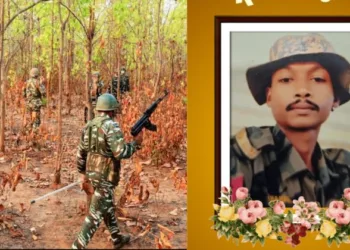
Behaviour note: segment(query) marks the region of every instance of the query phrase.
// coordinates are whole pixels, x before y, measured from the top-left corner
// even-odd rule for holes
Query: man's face
[[[317,63],[311,62],[306,63],[296,63],[290,64],[284,68],[277,71],[272,75],[271,87],[267,89],[267,105],[271,108],[274,118],[279,125],[295,129],[309,129],[318,128],[328,117],[332,108],[338,106],[339,102],[335,99],[331,79],[327,70]]]

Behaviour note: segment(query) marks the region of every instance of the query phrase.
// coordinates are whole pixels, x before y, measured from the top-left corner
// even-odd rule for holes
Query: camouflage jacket
[[[112,79],[110,86],[108,88],[108,93],[109,93],[115,96],[116,97],[117,97],[118,87],[118,77],[115,77],[115,75]]]
[[[115,122],[107,115],[102,113],[87,123],[82,132],[80,143],[77,152],[77,167],[79,173],[86,174],[89,179],[96,180],[104,180],[117,185],[119,181],[120,160],[124,158],[130,158],[138,148],[137,142],[126,143],[119,125]]]
[[[99,81],[99,83],[98,81],[95,87],[92,81],[89,86],[91,95],[91,99],[95,101],[102,93],[102,89],[104,85],[103,81]]]
[[[263,201],[264,206],[268,206],[268,201],[278,199],[284,201],[287,206],[292,206],[292,200],[296,199],[300,196],[304,196],[306,201],[315,201],[319,202],[321,206],[328,206],[332,200],[341,198],[345,188],[350,187],[350,152],[342,149],[321,149],[318,142],[314,150],[313,157],[313,172],[308,169],[298,153],[277,125],[274,127],[250,127],[243,129],[232,138],[230,142],[230,164],[231,186],[236,186],[236,180],[243,177],[243,185],[248,188],[252,199]]]
[[[120,80],[120,93],[124,93],[130,91],[129,80],[129,76],[127,75],[121,75]]]
[[[41,99],[41,98],[46,96],[46,90],[44,84],[40,83],[40,81],[39,79],[29,78],[31,79],[27,80],[23,88],[23,92],[22,94],[25,99],[30,102],[31,101],[35,99]],[[37,89],[36,84],[38,82],[39,82],[39,86]]]

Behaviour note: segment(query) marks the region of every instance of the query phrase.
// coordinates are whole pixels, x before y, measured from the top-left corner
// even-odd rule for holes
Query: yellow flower
[[[276,233],[272,233],[269,237],[271,239],[276,240],[277,238],[277,234]]]
[[[220,206],[216,204],[213,204],[213,207],[215,211],[218,211],[220,208]]]
[[[259,237],[266,237],[270,232],[271,234],[272,228],[271,224],[270,224],[268,219],[264,219],[256,223],[256,233],[257,233]]]
[[[235,220],[239,217],[237,216],[239,215],[235,214],[235,208],[233,207],[228,206],[224,206],[223,208],[222,206],[218,215],[219,216],[219,220],[225,222]]]
[[[320,229],[320,232],[327,238],[333,238],[336,233],[336,224],[334,222],[326,220],[324,220]]]

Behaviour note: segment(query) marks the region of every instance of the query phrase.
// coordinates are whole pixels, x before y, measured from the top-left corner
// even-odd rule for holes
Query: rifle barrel
[[[46,194],[36,199],[32,200],[31,201],[30,203],[32,204],[36,202],[37,201],[41,200],[49,196],[65,190],[71,188],[71,187],[76,185],[80,183],[82,181],[78,181],[74,183],[72,183],[62,188]]]

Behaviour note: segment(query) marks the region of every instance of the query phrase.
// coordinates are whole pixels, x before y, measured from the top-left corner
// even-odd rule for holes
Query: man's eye
[[[314,80],[316,82],[325,82],[327,81],[323,78],[319,77],[315,77],[311,79]]]
[[[281,78],[279,81],[279,82],[284,83],[288,83],[292,81],[292,78]]]

